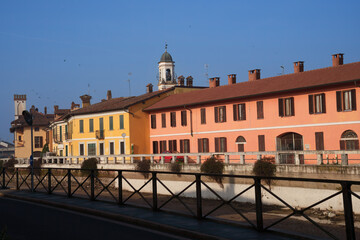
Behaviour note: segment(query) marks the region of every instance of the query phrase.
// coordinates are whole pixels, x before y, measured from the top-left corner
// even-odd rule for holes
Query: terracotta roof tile
[[[228,100],[236,98],[243,98],[264,95],[272,93],[291,91],[317,87],[348,82],[356,80],[360,80],[360,62],[353,63],[332,67],[325,68],[290,74],[250,81],[242,82],[236,84],[204,89],[193,92],[189,92],[181,94],[172,95],[160,101],[145,109],[145,111],[159,110],[160,109],[181,107],[185,105],[194,105],[213,102]]]

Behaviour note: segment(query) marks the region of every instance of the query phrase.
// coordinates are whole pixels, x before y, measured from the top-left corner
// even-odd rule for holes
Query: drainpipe
[[[188,110],[190,113],[190,131],[192,138],[193,136],[193,132],[192,117],[192,110],[187,107],[185,106],[187,105],[184,105],[184,109]]]

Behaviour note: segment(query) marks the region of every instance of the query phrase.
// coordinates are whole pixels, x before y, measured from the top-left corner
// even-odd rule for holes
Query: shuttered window
[[[206,124],[206,109],[205,108],[201,108],[200,112],[201,110],[201,124]]]
[[[324,150],[324,141],[323,132],[315,132],[315,138],[316,146],[316,150]]]
[[[180,152],[183,153],[190,153],[190,143],[189,139],[181,139],[180,142]]]
[[[156,115],[151,115],[151,127],[152,129],[156,129]]]
[[[258,135],[258,147],[259,151],[265,151],[265,136],[263,135]]]
[[[310,95],[308,96],[309,110],[309,114],[313,114],[326,113],[326,107],[325,94],[323,93],[321,94]]]
[[[201,138],[199,139],[198,140],[198,152],[201,153],[209,152],[209,142],[208,138]]]
[[[186,110],[182,111],[181,112],[181,125],[183,126],[187,126],[187,114]]]
[[[172,127],[176,127],[176,112],[170,112],[170,126]]]
[[[169,147],[169,151],[172,152],[176,152],[177,150],[177,141],[175,140],[169,140],[168,143]]]
[[[336,94],[337,106],[337,110],[338,112],[345,111],[355,111],[356,109],[356,89],[351,89],[353,90],[341,91],[337,91]]]
[[[164,113],[161,114],[162,128],[166,128],[166,114]]]
[[[160,153],[162,153],[166,151],[167,150],[166,145],[166,141],[164,140],[165,141],[160,141]]]
[[[153,141],[153,154],[158,154],[159,152],[158,141]]]
[[[280,117],[289,116],[295,116],[294,102],[294,98],[292,97],[288,98],[282,98],[278,99],[279,115]]]
[[[233,107],[233,117],[234,121],[246,120],[246,114],[245,103],[241,103],[243,104],[234,104]]]
[[[226,106],[219,106],[221,107],[216,107],[214,108],[215,120],[216,123],[221,122],[226,122]]]
[[[215,138],[215,152],[227,152],[227,139],[224,137],[218,137],[220,138]]]
[[[257,119],[264,119],[263,105],[263,101],[257,101]]]

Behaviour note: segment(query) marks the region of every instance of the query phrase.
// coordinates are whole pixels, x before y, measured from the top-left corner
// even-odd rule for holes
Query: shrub
[[[96,158],[90,158],[85,160],[84,160],[81,165],[81,173],[85,176],[86,176],[90,175],[91,171],[91,170],[95,170],[94,173],[96,177],[98,174],[97,168],[97,164],[98,162]]]
[[[170,171],[173,172],[177,173],[177,174],[180,178],[181,174],[180,173],[182,169],[182,163],[178,162],[173,162],[175,163],[171,163],[170,166]]]
[[[205,161],[201,166],[200,170],[205,173],[208,174],[217,174],[222,175],[224,170],[224,163],[216,157],[215,156],[211,156],[211,157],[206,159]],[[212,179],[219,184],[222,188],[224,187],[222,182],[223,178],[223,176],[209,176],[210,179]]]
[[[260,160],[256,161],[253,168],[253,172],[256,176],[269,177],[274,177],[276,172],[276,166],[274,165],[275,159],[274,157],[264,157]],[[269,188],[271,188],[272,179],[264,179],[265,183],[268,184]]]
[[[13,173],[15,169],[14,165],[18,163],[17,160],[16,161],[13,157],[11,158],[6,162],[3,163],[3,167],[7,169],[5,170],[10,173]]]
[[[141,173],[144,177],[146,180],[149,176],[149,172],[147,171],[150,171],[150,161],[144,159],[144,160],[137,162],[135,169],[138,171],[142,171]]]
[[[42,157],[47,154],[45,153],[48,152],[49,152],[49,147],[47,143],[46,143],[43,148],[41,153],[41,157]]]

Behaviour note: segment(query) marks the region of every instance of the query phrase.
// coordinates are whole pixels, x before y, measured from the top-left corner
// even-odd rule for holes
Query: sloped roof
[[[144,94],[139,96],[114,98],[97,103],[91,105],[84,108],[83,108],[70,112],[67,116],[81,115],[86,114],[113,111],[125,109],[140,102],[141,102],[164,93],[172,91],[175,87],[167,89]]]
[[[279,93],[298,90],[302,90],[329,85],[338,84],[349,82],[356,80],[360,80],[360,62],[356,62],[338,66],[319,69],[296,73],[250,81],[242,82],[236,84],[204,89],[193,92],[189,92],[181,94],[172,95],[160,101],[145,109],[145,111],[149,111],[172,108],[202,104],[229,100],[239,98],[245,98],[264,95],[274,93]]]

